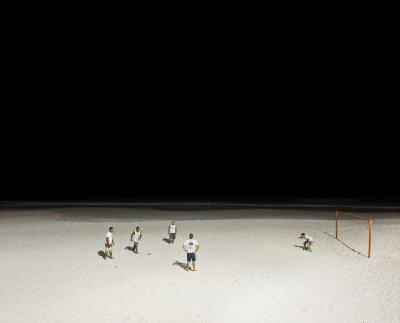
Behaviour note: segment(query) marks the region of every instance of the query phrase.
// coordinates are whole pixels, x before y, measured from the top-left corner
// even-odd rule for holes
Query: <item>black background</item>
[[[243,29],[226,30],[221,34],[200,30],[187,36],[158,29],[135,33],[134,41],[119,34],[108,35],[92,29],[91,35],[69,29],[51,33],[49,26],[18,30],[9,47],[9,61],[1,115],[1,161],[0,200],[218,200],[320,198],[400,199],[398,147],[396,116],[393,111],[394,87],[383,74],[385,61],[380,60],[380,68],[373,64],[377,57],[372,47],[371,33],[366,39],[360,31],[356,37],[338,37],[339,30],[320,32],[318,26],[308,26],[302,30],[271,24],[257,27],[258,33],[235,32]],[[176,31],[183,31],[182,26],[176,26]]]
[[[368,199],[399,198],[398,173],[396,150],[391,137],[385,138],[372,131],[374,123],[367,123],[362,127],[329,115],[321,119],[318,112],[301,110],[296,112],[265,110],[261,113],[240,107],[235,113],[231,109],[219,111],[201,108],[188,112],[189,107],[173,111],[169,108],[160,112],[156,110],[122,112],[106,107],[105,111],[92,111],[88,113],[66,109],[58,110],[56,118],[48,118],[49,111],[38,112],[14,115],[13,126],[4,132],[5,139],[2,151],[2,167],[1,196],[3,200],[179,200],[261,200],[301,198],[363,198]]]

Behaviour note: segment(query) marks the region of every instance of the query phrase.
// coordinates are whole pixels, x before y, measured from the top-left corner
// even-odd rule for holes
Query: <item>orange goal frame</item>
[[[354,214],[347,212],[340,211],[336,211],[336,239],[338,239],[338,220],[340,216],[341,215],[353,217],[357,219],[364,220],[368,221],[368,231],[369,235],[368,244],[368,258],[371,258],[371,251],[372,233],[372,229],[373,219],[354,215]]]

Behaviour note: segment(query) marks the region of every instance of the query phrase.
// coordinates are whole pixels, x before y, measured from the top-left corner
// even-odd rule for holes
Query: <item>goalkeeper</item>
[[[298,238],[301,239],[305,239],[303,246],[304,244],[304,250],[310,251],[310,252],[312,251],[311,246],[312,245],[314,241],[312,237],[305,234],[306,233],[301,233],[300,237]]]

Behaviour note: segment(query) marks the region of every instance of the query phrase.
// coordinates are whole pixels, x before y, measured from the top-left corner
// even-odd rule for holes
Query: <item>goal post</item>
[[[368,258],[372,257],[371,256],[371,251],[372,235],[372,231],[373,219],[371,218],[363,217],[355,215],[349,212],[340,211],[336,211],[336,239],[340,240],[338,239],[339,234],[339,225],[338,221],[340,216],[344,216],[351,217],[355,219],[367,221],[368,223]]]

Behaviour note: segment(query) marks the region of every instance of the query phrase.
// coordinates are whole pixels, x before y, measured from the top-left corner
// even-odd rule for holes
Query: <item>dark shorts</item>
[[[170,240],[175,240],[175,235],[177,234],[173,233],[170,233],[169,236],[170,236]]]
[[[188,262],[192,261],[196,261],[196,258],[195,253],[187,253],[187,260]]]

